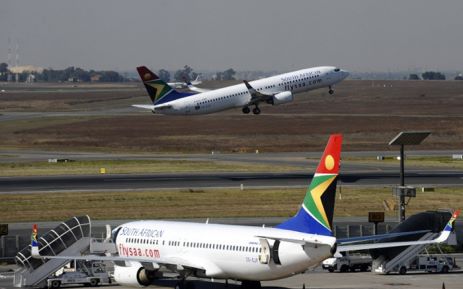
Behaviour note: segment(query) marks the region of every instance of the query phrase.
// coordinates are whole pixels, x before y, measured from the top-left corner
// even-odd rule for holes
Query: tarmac
[[[430,273],[409,273],[405,275],[401,275],[395,274],[385,275],[368,272],[329,273],[317,267],[315,270],[293,276],[289,278],[279,280],[262,282],[262,287],[270,289],[285,288],[289,288],[300,289],[304,288],[347,289],[364,289],[387,289],[391,288],[398,289],[404,288],[409,289],[419,288],[424,289],[436,289],[440,288],[453,289],[451,288],[460,289],[463,285],[463,271],[451,272],[446,274]],[[240,282],[229,281],[227,288],[222,280],[205,280],[191,279],[195,286],[195,289],[222,289],[226,288],[235,289],[239,288]],[[11,272],[1,272],[2,268],[0,265],[0,289],[7,289],[12,288],[13,277]],[[160,280],[155,282],[146,288],[174,288],[176,280]],[[114,285],[104,285],[100,288],[110,289],[112,288],[123,289],[132,287]],[[75,288],[83,286],[73,286],[65,288]]]

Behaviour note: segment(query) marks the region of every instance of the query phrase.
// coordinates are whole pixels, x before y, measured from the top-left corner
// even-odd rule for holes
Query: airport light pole
[[[405,210],[406,206],[412,197],[416,197],[416,188],[408,186],[405,186],[405,158],[404,149],[405,145],[419,145],[424,139],[430,135],[430,132],[424,131],[417,131],[413,132],[401,132],[389,142],[389,145],[400,145],[400,186],[393,188],[393,193],[399,200],[399,208],[398,212],[399,224],[405,220]],[[407,202],[405,202],[405,197],[409,198]]]

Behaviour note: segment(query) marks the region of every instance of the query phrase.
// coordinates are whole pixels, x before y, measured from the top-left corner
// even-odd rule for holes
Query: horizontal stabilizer
[[[335,238],[324,239],[324,241],[321,240],[316,238],[311,237],[298,239],[294,238],[288,238],[276,236],[268,236],[258,235],[260,236],[255,236],[255,237],[263,239],[267,239],[292,243],[303,245],[311,244],[314,245],[327,245],[331,247],[335,244]]]
[[[133,107],[145,109],[154,110],[155,106],[156,105],[147,105],[135,104],[131,106]]]

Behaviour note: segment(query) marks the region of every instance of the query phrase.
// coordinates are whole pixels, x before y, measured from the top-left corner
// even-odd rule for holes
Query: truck
[[[458,267],[452,257],[443,255],[436,256],[430,255],[419,255],[414,259],[409,262],[404,263],[400,264],[394,268],[396,270],[387,272],[388,273],[396,272],[402,275],[406,274],[409,271],[419,272],[419,271],[431,273],[431,272],[436,273],[436,272],[443,273],[447,273],[452,270]]]
[[[53,289],[59,288],[63,285],[74,284],[82,284],[82,285],[95,287],[104,284],[111,284],[111,280],[109,275],[106,271],[106,268],[104,263],[100,261],[92,261],[74,260],[68,264],[70,265],[63,268],[51,276],[47,278],[47,287]]]
[[[371,256],[369,254],[351,253],[352,254],[347,254],[340,257],[335,257],[326,259],[322,263],[322,268],[331,272],[339,271],[340,272],[347,272],[349,271],[354,272],[357,270],[365,272],[371,270],[372,260]]]

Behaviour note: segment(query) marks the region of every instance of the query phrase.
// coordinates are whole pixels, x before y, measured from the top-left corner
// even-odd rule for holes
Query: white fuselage
[[[116,240],[117,249],[120,257],[128,257],[133,260],[138,258],[142,260],[148,259],[157,264],[176,264],[183,266],[204,269],[195,270],[194,274],[203,277],[243,280],[271,280],[287,277],[293,274],[302,272],[331,256],[330,251],[335,242],[335,237],[307,234],[281,229],[243,226],[160,221],[138,221],[121,225]],[[271,251],[275,241],[261,236],[271,236],[275,238],[285,238],[321,242],[321,245],[307,244],[303,245],[286,241],[280,241],[278,252],[270,252],[261,245],[267,243]],[[258,255],[268,254],[269,263],[262,262]]]
[[[156,110],[156,105],[154,109],[155,113],[179,115],[207,114],[248,105],[251,99],[251,95],[244,83],[239,84],[205,92],[179,99],[164,104],[171,107],[160,110]],[[329,87],[341,81],[348,76],[348,73],[334,67],[324,66],[305,69],[278,75],[250,82],[251,86],[261,93],[272,95],[287,91],[294,94],[324,87]]]

